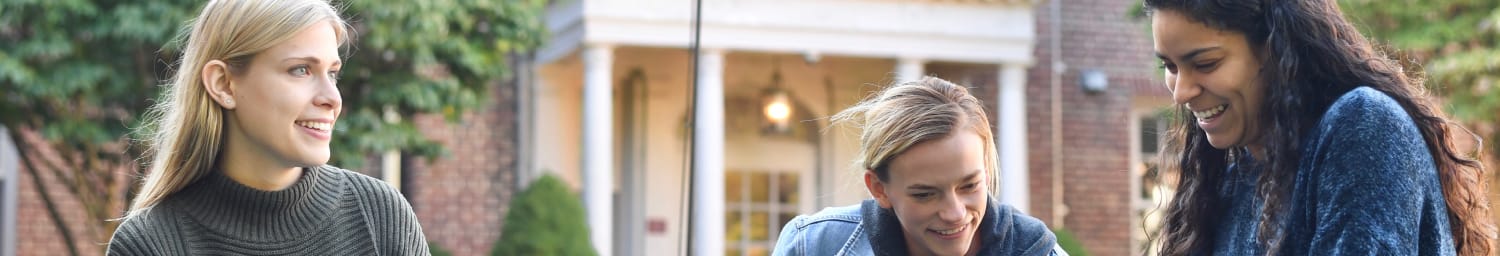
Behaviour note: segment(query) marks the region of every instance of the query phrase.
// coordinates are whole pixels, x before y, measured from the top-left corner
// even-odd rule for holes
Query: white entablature
[[[704,0],[703,5],[701,47],[732,51],[806,53],[883,58],[918,58],[929,61],[1005,64],[1028,64],[1032,62],[1032,48],[1035,32],[1032,3],[1025,1],[756,1]],[[582,44],[598,44],[678,48],[688,48],[691,38],[692,0],[592,0],[559,2],[548,8],[547,25],[553,39],[539,52],[538,62],[546,63],[574,52]]]

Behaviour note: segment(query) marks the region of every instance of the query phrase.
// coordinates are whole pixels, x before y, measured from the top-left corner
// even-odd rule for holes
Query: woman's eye
[[[970,183],[961,187],[961,189],[968,191],[970,191],[975,189],[978,187],[978,183]]]
[[[328,76],[331,80],[336,81],[338,81],[340,72],[339,70],[328,71]]]
[[[929,192],[930,193],[918,193],[912,194],[910,195],[914,198],[921,199],[925,199],[930,197],[934,194]]]
[[[306,66],[296,66],[292,68],[287,71],[294,76],[296,76],[300,77],[309,75],[309,68]]]
[[[1218,63],[1216,62],[1211,62],[1207,63],[1204,63],[1198,64],[1194,67],[1200,71],[1207,72],[1205,71],[1210,71],[1214,68],[1215,68]]]
[[[1176,74],[1177,72],[1177,67],[1175,64],[1167,63],[1163,63],[1159,68],[1165,69],[1166,70],[1172,74]]]

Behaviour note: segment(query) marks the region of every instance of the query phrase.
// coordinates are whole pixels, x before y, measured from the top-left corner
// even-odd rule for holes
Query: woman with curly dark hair
[[[1482,165],[1455,147],[1453,141],[1469,135],[1449,123],[1437,102],[1428,97],[1419,74],[1405,74],[1402,65],[1378,51],[1349,23],[1333,0],[1146,0],[1146,10],[1151,16],[1156,55],[1161,59],[1178,114],[1166,137],[1164,166],[1178,174],[1177,194],[1166,207],[1162,232],[1156,239],[1164,255],[1368,255],[1489,255],[1496,230],[1490,218]]]

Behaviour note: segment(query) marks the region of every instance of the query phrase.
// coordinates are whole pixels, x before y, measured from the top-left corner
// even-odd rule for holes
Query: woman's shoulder
[[[332,178],[329,180],[341,181],[353,186],[358,190],[364,190],[370,192],[395,192],[393,187],[379,179],[357,172],[330,165],[323,165],[312,168],[322,174]]]
[[[1040,220],[1016,209],[1012,206],[992,201],[989,211],[996,211],[995,216],[1000,225],[993,226],[990,231],[992,239],[1004,238],[1004,241],[988,241],[993,245],[1005,245],[988,247],[986,251],[996,254],[1013,255],[1052,255],[1057,247],[1056,235]]]
[[[1005,229],[1013,234],[1020,234],[1026,237],[1053,237],[1053,234],[1046,224],[1039,219],[1029,215],[1016,209],[1012,206],[1003,204],[999,204],[997,208],[1000,210],[999,214],[1003,217],[1009,219],[1010,226]]]
[[[1342,151],[1351,149],[1389,151],[1398,147],[1424,147],[1422,135],[1415,122],[1401,105],[1396,100],[1385,93],[1368,87],[1359,87],[1344,94],[1331,104],[1307,138],[1311,139],[1308,150],[1322,150],[1336,149]]]
[[[812,225],[821,225],[858,224],[861,218],[860,208],[861,204],[856,204],[839,207],[832,207],[826,208],[814,214],[798,216],[794,221],[788,223],[788,227],[795,225],[801,228]]]
[[[1320,126],[1332,126],[1337,125],[1346,126],[1388,128],[1392,125],[1398,126],[1415,127],[1411,119],[1405,110],[1396,100],[1385,93],[1369,87],[1360,86],[1343,94],[1337,100],[1331,104],[1321,119]]]
[[[159,235],[169,233],[168,231],[174,231],[178,225],[178,221],[184,216],[183,208],[188,207],[175,200],[166,200],[154,206],[133,212],[128,212],[127,215],[118,219],[120,223],[117,227],[115,233],[117,237],[122,233],[130,234],[135,233],[154,235]]]
[[[321,174],[333,178],[327,179],[344,184],[347,188],[343,190],[358,200],[359,209],[365,217],[372,233],[377,235],[376,240],[382,254],[401,255],[425,255],[428,247],[425,236],[410,204],[398,190],[381,180],[356,172],[328,165],[324,165],[313,168]]]
[[[827,237],[843,237],[840,239],[847,239],[857,226],[858,227],[862,218],[860,210],[861,205],[858,204],[840,207],[832,207],[826,208],[812,215],[799,215],[787,223],[783,229],[784,234],[792,234],[801,236],[812,235]],[[829,235],[831,234],[842,234],[840,235]]]
[[[175,213],[168,206],[158,205],[121,218],[119,224],[112,235],[106,253],[110,255],[140,255],[161,254],[171,252],[178,252],[181,244],[177,242],[182,240],[178,231]]]
[[[862,218],[860,204],[847,206],[826,208],[812,215],[799,215],[784,225],[772,255],[833,255],[840,251],[850,239],[859,227]]]
[[[403,195],[397,190],[386,182],[364,174],[329,165],[315,167],[316,171],[322,172],[322,174],[331,177],[331,180],[344,183],[348,187],[347,191],[358,197],[366,204],[374,204],[409,208],[408,203]]]
[[[1310,171],[1306,175],[1316,175],[1318,184],[1312,187],[1324,191],[1336,191],[1353,187],[1380,187],[1389,191],[1398,188],[1416,188],[1419,180],[1436,180],[1434,162],[1424,138],[1416,123],[1396,100],[1384,93],[1368,87],[1360,87],[1346,93],[1333,103],[1304,142],[1303,155],[1299,168]]]

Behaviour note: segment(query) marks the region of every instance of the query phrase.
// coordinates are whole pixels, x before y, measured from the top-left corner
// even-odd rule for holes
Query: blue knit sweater
[[[1343,95],[1330,107],[1314,129],[1303,139],[1302,154],[1286,210],[1280,222],[1284,236],[1277,255],[1455,255],[1455,250],[1445,204],[1433,159],[1415,123],[1391,97],[1368,87],[1360,87]],[[1243,157],[1228,168],[1225,182],[1219,193],[1224,208],[1219,221],[1214,248],[1214,255],[1265,255],[1265,249],[1256,241],[1263,200],[1255,194],[1256,176],[1263,166],[1250,157]]]

